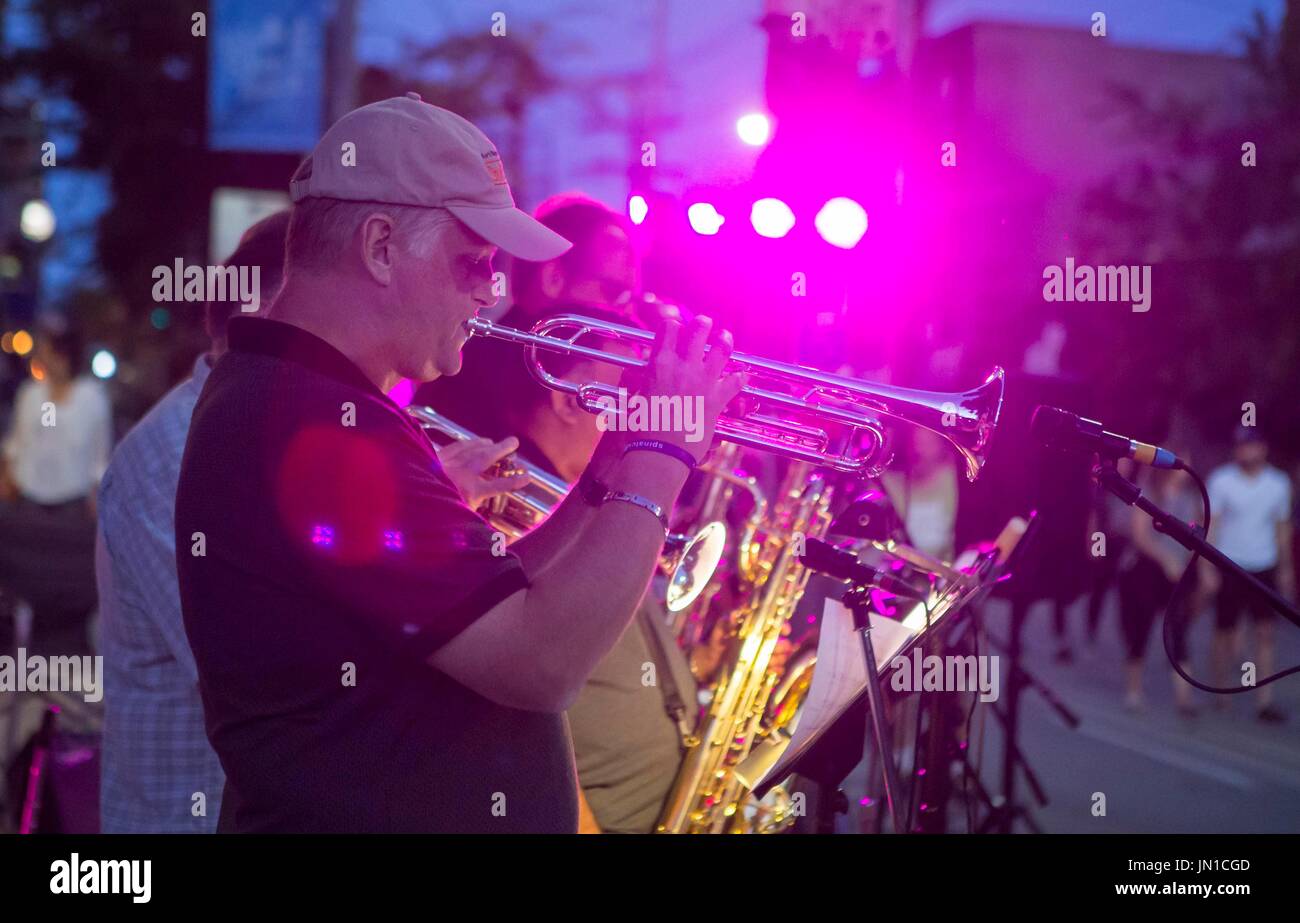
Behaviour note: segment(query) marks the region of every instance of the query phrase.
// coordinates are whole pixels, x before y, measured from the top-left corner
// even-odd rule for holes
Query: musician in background
[[[174,532],[175,492],[191,414],[213,365],[226,350],[226,328],[230,316],[241,312],[238,300],[208,302],[205,320],[212,347],[196,359],[191,377],[171,390],[134,426],[114,452],[102,482],[96,560],[106,687],[100,795],[101,831],[108,833],[215,833],[225,775],[206,737],[194,658],[185,635],[177,583]],[[260,297],[269,302],[281,283],[287,210],[262,219],[245,232],[225,267],[259,267]]]
[[[901,518],[910,544],[930,556],[941,561],[952,561],[955,557],[955,536],[959,497],[959,476],[950,450],[943,437],[924,429],[908,431],[902,442],[899,461],[881,476],[881,480],[895,509]]]
[[[666,795],[681,763],[681,729],[696,716],[697,689],[689,667],[669,628],[657,575],[642,599],[633,622],[591,674],[568,713],[582,795],[581,832],[651,833]],[[499,407],[512,431],[518,434],[520,456],[569,482],[576,481],[589,461],[600,438],[596,416],[580,408],[572,397],[546,388],[535,382],[519,362],[504,366],[494,388],[480,395],[484,408]],[[584,360],[562,363],[562,370],[549,360],[547,368],[570,379],[619,385],[618,369],[607,363]],[[627,317],[586,306],[586,315],[627,325]]]
[[[543,262],[513,261],[509,289],[512,305],[499,323],[526,330],[544,317],[562,313],[590,314],[593,310],[616,311],[619,324],[640,326],[630,312],[613,306],[627,302],[639,283],[639,265],[627,221],[602,203],[578,193],[565,193],[549,198],[534,211],[537,220],[574,244],[572,248],[556,259]],[[512,420],[505,419],[510,401],[482,401],[481,394],[496,390],[503,374],[522,382],[515,374],[525,369],[520,347],[489,338],[473,338],[464,345],[461,373],[424,384],[415,395],[414,403],[428,405],[482,436],[497,440],[515,435]],[[583,421],[578,443],[543,436],[544,450],[552,455],[563,453],[570,457],[570,465],[583,465],[595,443],[595,422]],[[547,356],[547,369],[564,370],[565,357]],[[557,408],[563,396],[555,395]]]
[[[635,619],[591,675],[568,714],[584,801],[583,832],[648,833],[652,830],[682,760],[682,723],[695,721],[697,688],[684,656],[668,628],[661,590],[652,586],[642,600]],[[543,387],[527,371],[518,347],[490,339],[474,339],[464,348],[465,366],[460,375],[430,383],[416,397],[468,429],[495,438],[518,436],[520,456],[569,482],[576,481],[592,457],[600,437],[596,416],[583,410],[572,396]],[[641,325],[628,310],[610,310],[637,286],[638,266],[626,224],[620,216],[594,200],[568,193],[548,200],[535,212],[539,221],[573,241],[575,247],[559,259],[537,263],[516,262],[511,278],[515,304],[499,323],[526,330],[543,317],[561,313],[578,313],[633,327]],[[618,386],[620,369],[607,363],[545,354],[547,371],[577,381],[595,381]]]
[[[445,476],[423,431],[386,396],[402,377],[422,382],[459,372],[470,319],[494,303],[492,258],[498,246],[518,258],[546,262],[564,253],[569,242],[514,207],[499,154],[481,131],[464,119],[409,94],[354,110],[332,126],[294,176],[284,285],[265,317],[232,320],[229,352],[212,372],[196,407],[183,462],[176,506],[177,562],[185,625],[197,664],[208,732],[228,777],[219,829],[243,831],[462,832],[574,832],[577,828],[577,787],[564,712],[630,621],[665,540],[666,518],[726,403],[740,391],[741,377],[724,374],[731,337],[719,333],[709,354],[710,321],[666,325],[636,386],[646,397],[700,395],[704,402],[703,447],[668,429],[643,435],[657,442],[640,450],[607,433],[575,489],[544,524],[505,550]],[[339,164],[342,144],[355,144],[357,169]]]

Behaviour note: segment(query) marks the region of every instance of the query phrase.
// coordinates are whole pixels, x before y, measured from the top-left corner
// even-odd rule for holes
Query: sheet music
[[[825,600],[816,665],[808,694],[792,736],[774,735],[758,745],[735,769],[735,776],[751,791],[770,780],[779,781],[789,775],[798,757],[839,718],[866,689],[867,679],[861,639],[854,629],[852,611],[835,599]],[[919,636],[992,587],[990,572],[994,559],[994,552],[982,554],[975,549],[966,549],[951,566],[963,579],[949,582],[931,595],[928,606],[918,603],[898,620],[872,613],[868,614],[878,673],[884,678],[890,661],[904,651]],[[1015,516],[999,536],[996,551],[996,561],[1006,561],[1027,531],[1025,520]]]
[[[808,696],[803,705],[793,736],[779,741],[768,741],[758,747],[736,767],[736,776],[751,790],[769,778],[778,780],[789,774],[791,765],[807,744],[829,728],[834,722],[867,687],[867,678],[861,639],[854,629],[852,612],[838,600],[827,599],[824,604],[816,665]],[[870,620],[878,671],[883,671],[892,657],[921,632],[910,625],[911,618],[900,621],[872,614]],[[920,627],[925,627],[923,610]]]

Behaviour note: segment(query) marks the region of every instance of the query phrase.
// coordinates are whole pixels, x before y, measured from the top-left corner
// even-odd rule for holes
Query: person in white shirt
[[[46,507],[81,501],[93,509],[95,490],[107,465],[112,446],[111,406],[103,385],[90,374],[81,374],[82,352],[79,338],[72,332],[44,334],[38,343],[32,363],[40,375],[24,382],[17,392],[11,428],[3,448],[10,496],[23,498]]]
[[[34,637],[53,636],[65,628],[77,631],[76,645],[84,644],[84,620],[95,603],[93,568],[96,490],[112,449],[111,404],[100,381],[83,372],[85,363],[80,337],[73,331],[41,333],[32,360],[32,377],[19,388],[0,460],[0,587],[14,597],[28,602],[36,613]]]
[[[941,561],[951,561],[955,556],[955,531],[958,502],[958,474],[944,438],[925,430],[916,430],[901,449],[897,469],[885,472],[882,476],[883,486],[904,524],[906,534],[914,547]]]
[[[1232,462],[1214,470],[1207,483],[1213,515],[1209,540],[1246,571],[1287,598],[1295,598],[1295,577],[1292,560],[1290,522],[1292,494],[1290,481],[1283,472],[1267,463],[1268,445],[1253,427],[1239,429]],[[1251,612],[1257,640],[1256,675],[1261,678],[1273,672],[1275,612],[1265,600],[1238,581],[1202,561],[1201,575],[1210,593],[1217,593],[1213,666],[1216,685],[1227,685],[1229,664],[1241,664],[1242,643],[1241,614],[1243,607]],[[1285,716],[1273,703],[1271,684],[1258,690],[1258,718],[1273,724],[1285,720]]]

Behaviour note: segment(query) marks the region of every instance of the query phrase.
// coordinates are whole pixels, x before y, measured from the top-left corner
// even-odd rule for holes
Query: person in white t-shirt
[[[96,601],[93,568],[96,490],[112,449],[111,405],[102,383],[84,372],[85,360],[79,336],[73,331],[41,333],[32,360],[32,377],[19,388],[0,460],[0,587],[12,598],[27,601],[35,611],[32,645],[55,644],[62,654],[67,644],[85,645],[85,620]]]
[[[3,446],[10,494],[47,507],[81,501],[93,512],[94,492],[107,465],[112,446],[111,406],[103,384],[89,374],[80,374],[82,355],[79,339],[74,333],[50,333],[41,337],[32,361],[41,376],[24,382],[17,392],[11,428]]]
[[[1291,483],[1283,472],[1267,463],[1268,447],[1262,436],[1252,426],[1239,429],[1232,462],[1214,470],[1207,482],[1213,516],[1209,540],[1243,569],[1290,600],[1295,598],[1295,577],[1292,560],[1290,521],[1292,497]],[[1250,610],[1257,640],[1256,675],[1261,678],[1273,672],[1275,612],[1265,600],[1237,580],[1202,561],[1201,574],[1209,592],[1217,594],[1214,647],[1212,660],[1216,685],[1227,686],[1229,665],[1241,663],[1242,644],[1241,615],[1243,608]],[[1285,715],[1273,704],[1272,685],[1265,685],[1258,690],[1258,719],[1271,723],[1285,721]]]

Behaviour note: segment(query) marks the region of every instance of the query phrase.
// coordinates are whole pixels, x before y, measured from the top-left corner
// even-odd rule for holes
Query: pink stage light
[[[755,201],[751,209],[750,220],[755,231],[761,236],[774,239],[786,236],[795,224],[795,216],[789,206],[779,199],[769,197]]]
[[[868,229],[868,216],[862,206],[854,200],[844,197],[836,197],[825,203],[816,216],[814,224],[822,238],[832,245],[845,249],[850,249],[857,245]]]
[[[750,113],[740,117],[736,123],[736,130],[738,135],[743,142],[752,146],[764,146],[771,137],[771,124],[769,118],[763,113]]]
[[[698,234],[705,236],[715,235],[725,220],[711,203],[702,202],[690,205],[687,211],[688,220],[693,230]]]
[[[648,204],[645,198],[638,194],[633,195],[629,198],[627,207],[629,217],[634,225],[641,225],[645,219],[648,213]]]

